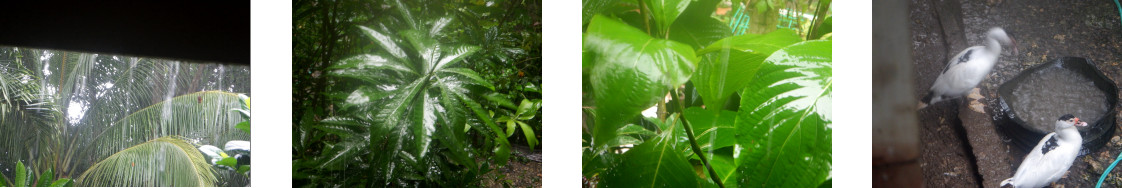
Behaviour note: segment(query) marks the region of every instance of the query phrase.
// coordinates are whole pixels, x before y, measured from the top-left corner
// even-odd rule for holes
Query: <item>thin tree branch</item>
[[[693,151],[699,158],[703,163],[708,170],[710,177],[719,187],[723,188],[725,187],[715,171],[711,166],[709,161],[706,157],[702,152],[701,149],[697,143],[689,121],[687,121],[684,115],[680,115],[684,112],[684,102],[679,99],[679,107],[678,105],[680,111],[679,116],[683,124]],[[678,88],[674,88],[676,96],[681,93]]]

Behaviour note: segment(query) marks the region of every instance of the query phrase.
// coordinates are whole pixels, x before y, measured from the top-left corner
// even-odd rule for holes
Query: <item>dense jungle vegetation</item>
[[[523,161],[512,148],[539,150],[541,135],[541,0],[431,0],[427,1],[391,0],[295,0],[293,6],[293,185],[299,187],[402,187],[425,186],[460,187],[509,185],[513,182],[498,171],[511,161]]]
[[[583,17],[582,78],[583,84],[583,174],[585,187],[831,187],[831,173],[831,124],[832,77],[830,0],[808,1],[768,0],[757,1],[721,0],[583,0]]]
[[[222,145],[235,140],[248,141],[250,72],[248,66],[228,65],[209,63],[193,63],[142,57],[9,47],[0,47],[0,171],[0,186],[230,186],[247,186],[249,182],[248,164],[223,166],[214,162],[226,158],[213,158],[196,148],[206,145]],[[244,150],[248,160],[248,143]]]

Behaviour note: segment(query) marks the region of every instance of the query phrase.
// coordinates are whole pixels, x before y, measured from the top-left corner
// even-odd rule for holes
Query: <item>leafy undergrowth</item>
[[[536,1],[425,1],[392,0],[388,1],[316,1],[296,2],[297,14],[311,17],[294,17],[295,68],[300,70],[294,76],[295,95],[293,137],[293,184],[297,187],[478,187],[489,173],[501,176],[499,169],[513,168],[507,165],[512,158],[512,145],[524,143],[532,147],[540,144],[541,119],[540,44],[540,32],[533,32],[533,11],[522,7],[534,7],[541,3]],[[332,37],[340,33],[343,39]]]
[[[780,29],[758,33],[733,35],[723,21],[711,16],[718,1],[661,1],[641,0],[637,2],[585,2],[582,68],[584,109],[582,170],[587,186],[616,187],[801,187],[830,186],[832,154],[832,121],[831,115],[832,89],[832,39],[827,18],[807,22],[812,29]],[[638,116],[649,108],[655,115]],[[829,2],[818,2],[817,7],[828,8]],[[767,10],[771,5],[763,5],[756,8]]]

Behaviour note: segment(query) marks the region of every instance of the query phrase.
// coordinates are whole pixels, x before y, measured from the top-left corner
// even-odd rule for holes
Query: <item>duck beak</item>
[[[1075,120],[1075,126],[1078,126],[1083,127],[1087,126],[1087,123],[1079,120],[1079,118],[1074,118]]]

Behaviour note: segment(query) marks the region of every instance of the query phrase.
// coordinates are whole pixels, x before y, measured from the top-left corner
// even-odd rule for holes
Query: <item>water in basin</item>
[[[1012,105],[1017,115],[1028,123],[1030,128],[1045,132],[1054,132],[1055,121],[1064,114],[1072,114],[1086,122],[1093,123],[1105,113],[1108,109],[1107,95],[1095,87],[1093,81],[1071,70],[1060,68],[1050,68],[1033,73],[1014,89]]]

